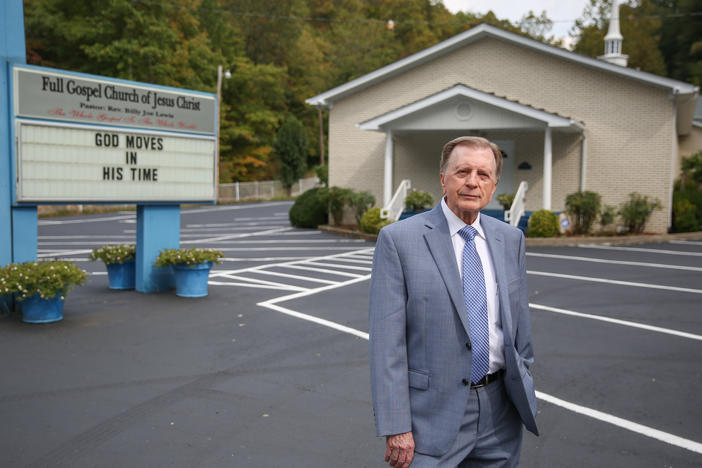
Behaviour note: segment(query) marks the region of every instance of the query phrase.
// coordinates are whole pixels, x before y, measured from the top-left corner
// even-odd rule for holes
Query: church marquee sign
[[[216,200],[215,162],[215,114],[216,98],[210,94],[16,64],[12,67],[15,151],[15,198],[18,203],[189,202],[206,202]]]

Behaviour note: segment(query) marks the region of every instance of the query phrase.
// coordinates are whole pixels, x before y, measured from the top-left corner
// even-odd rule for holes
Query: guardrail
[[[525,212],[525,200],[528,189],[528,184],[526,181],[522,181],[519,186],[512,204],[510,210],[505,211],[505,221],[515,227],[517,227],[521,218]]]
[[[411,182],[408,178],[401,181],[394,195],[387,206],[383,207],[380,215],[382,219],[388,219],[392,221],[397,221],[404,210],[405,199],[411,188]]]

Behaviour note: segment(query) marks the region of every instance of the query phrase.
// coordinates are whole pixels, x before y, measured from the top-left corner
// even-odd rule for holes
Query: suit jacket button
[[[471,343],[469,342],[466,343],[466,348],[469,350],[473,349],[472,348]]]
[[[462,382],[464,386],[468,386],[470,382],[469,383],[468,379],[464,378],[463,377]]]

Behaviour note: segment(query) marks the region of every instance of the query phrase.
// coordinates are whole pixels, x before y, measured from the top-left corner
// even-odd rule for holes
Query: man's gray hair
[[[442,150],[440,166],[440,173],[445,173],[451,154],[455,147],[460,145],[468,147],[472,149],[487,149],[491,150],[495,158],[496,170],[496,180],[499,180],[501,174],[503,159],[502,153],[497,145],[484,138],[475,136],[463,136],[450,141],[446,143]]]

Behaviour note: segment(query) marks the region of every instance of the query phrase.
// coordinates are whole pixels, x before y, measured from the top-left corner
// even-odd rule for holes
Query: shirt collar
[[[447,206],[445,197],[442,197],[441,203],[441,207],[448,224],[450,234],[452,238],[459,230],[468,225],[462,220]],[[471,225],[471,226],[475,228],[478,234],[481,238],[486,239],[480,220],[481,220],[481,213],[479,212],[475,220]]]

